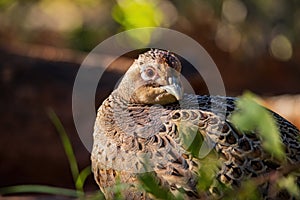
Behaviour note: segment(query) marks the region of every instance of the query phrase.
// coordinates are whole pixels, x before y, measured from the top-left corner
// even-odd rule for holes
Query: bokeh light
[[[25,21],[25,26],[30,29],[30,28],[35,29],[48,29],[56,31],[69,31],[73,30],[82,26],[82,17],[80,13],[80,9],[74,4],[68,0],[44,0],[32,6],[29,10],[29,12]]]
[[[273,56],[278,59],[284,61],[289,60],[292,56],[293,52],[292,45],[290,41],[286,36],[279,34],[280,35],[276,35],[272,40],[270,46],[270,51]]]
[[[228,52],[232,52],[238,49],[239,46],[241,41],[241,34],[238,29],[234,26],[229,24],[224,23],[220,23],[218,27],[215,40],[218,47],[224,51]]]
[[[241,1],[237,0],[225,0],[222,7],[222,13],[227,20],[232,23],[240,23],[244,21],[247,15],[247,9],[245,5]]]

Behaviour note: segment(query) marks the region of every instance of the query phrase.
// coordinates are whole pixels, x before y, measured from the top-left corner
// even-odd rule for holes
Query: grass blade
[[[77,163],[76,159],[71,143],[65,130],[61,122],[54,111],[52,109],[48,109],[48,113],[49,117],[56,128],[58,132],[60,137],[66,154],[68,159],[72,175],[75,186],[78,191],[83,192],[83,188],[81,187],[77,188],[77,183],[76,185],[79,176],[79,172]],[[80,185],[82,186],[84,184],[79,184],[80,187]]]
[[[2,195],[18,193],[43,193],[55,195],[61,195],[73,197],[77,197],[81,195],[83,195],[84,194],[80,192],[75,190],[70,189],[66,189],[57,187],[41,185],[20,185],[16,186],[12,186],[0,188],[0,194]]]
[[[80,173],[75,183],[76,188],[82,188],[83,190],[83,186],[86,179],[91,173],[91,167],[89,166],[85,168],[80,172]]]

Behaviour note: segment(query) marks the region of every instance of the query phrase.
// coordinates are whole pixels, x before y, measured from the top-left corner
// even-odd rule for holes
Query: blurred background
[[[249,90],[263,97],[266,105],[279,113],[300,127],[300,0],[286,0],[187,0],[117,0],[113,1],[95,0],[0,0],[0,109],[1,113],[0,128],[0,187],[21,184],[42,184],[68,188],[75,188],[66,156],[58,134],[47,114],[47,109],[52,108],[61,120],[71,140],[80,169],[90,165],[89,154],[78,137],[72,117],[72,89],[77,70],[89,51],[107,38],[125,30],[148,26],[164,27],[179,31],[198,41],[208,52],[217,65],[224,81],[227,95],[234,96],[241,95],[245,90]],[[98,90],[96,99],[97,105],[110,93],[115,83],[122,75],[137,55],[138,51],[129,53],[114,63],[106,73]],[[184,75],[190,81],[197,93],[201,94],[202,90],[199,86],[199,75],[187,70]],[[98,189],[91,175],[84,186],[88,192]]]

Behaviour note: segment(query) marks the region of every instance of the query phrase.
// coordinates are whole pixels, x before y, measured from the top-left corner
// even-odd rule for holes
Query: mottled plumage
[[[139,189],[137,176],[141,173],[153,171],[160,184],[168,188],[175,194],[177,190],[185,191],[185,198],[195,199],[200,198],[197,190],[198,174],[201,163],[201,158],[205,157],[212,149],[217,153],[222,163],[219,170],[216,174],[216,180],[226,184],[238,187],[242,181],[249,177],[256,177],[280,169],[280,164],[262,149],[260,137],[254,132],[247,135],[233,126],[228,118],[235,109],[235,98],[223,97],[198,96],[190,94],[183,94],[180,78],[181,64],[175,55],[166,51],[158,50],[151,50],[139,56],[128,70],[118,87],[103,103],[99,108],[94,129],[94,142],[92,156],[92,166],[96,181],[108,199],[114,199],[114,192],[111,188],[118,182],[127,184],[122,192],[127,199],[144,199],[152,197]],[[288,163],[295,163],[300,161],[300,143],[296,140],[299,135],[299,130],[285,119],[272,112],[276,120],[280,130],[282,140],[285,145]],[[189,148],[193,144],[199,140],[199,146],[196,151]],[[266,185],[262,185],[261,189],[262,195],[267,196]],[[208,198],[213,191],[207,191]]]

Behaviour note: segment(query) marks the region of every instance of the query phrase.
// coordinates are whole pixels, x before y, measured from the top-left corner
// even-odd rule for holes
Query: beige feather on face
[[[181,65],[180,61],[172,53],[153,50],[139,56],[139,57],[132,65],[125,75],[119,86],[117,90],[120,95],[125,99],[132,103],[149,104],[159,104],[163,105],[165,104],[172,103],[181,99],[183,94],[183,90],[180,79]]]
[[[261,138],[254,129],[249,135],[234,127],[230,120],[230,116],[235,109],[236,98],[215,96],[199,96],[192,94],[184,94],[180,78],[181,64],[175,55],[167,51],[161,50],[151,50],[138,57],[127,71],[119,85],[102,104],[98,110],[93,133],[94,141],[91,159],[94,176],[97,183],[107,199],[115,199],[115,194],[113,188],[117,182],[122,183],[122,194],[125,199],[151,199],[151,195],[140,189],[138,178],[139,174],[151,171],[160,185],[170,190],[173,194],[182,193],[185,199],[202,199],[196,186],[200,178],[199,171],[202,165],[203,145],[207,152],[211,150],[216,154],[219,165],[213,176],[216,182],[238,188],[243,181],[252,177],[264,176],[270,173],[275,173],[281,168],[281,164],[262,148]],[[300,134],[297,128],[279,115],[270,111],[278,125],[282,141],[285,146],[288,165],[300,162],[300,144],[298,140]],[[269,181],[258,186],[262,196],[268,198]],[[214,193],[221,193],[212,184],[205,194],[205,198],[214,198]],[[278,190],[278,197],[283,194]],[[275,191],[273,197],[277,195]]]

